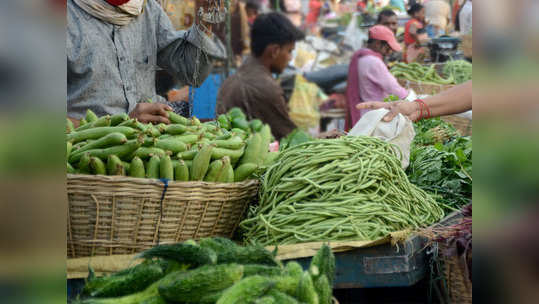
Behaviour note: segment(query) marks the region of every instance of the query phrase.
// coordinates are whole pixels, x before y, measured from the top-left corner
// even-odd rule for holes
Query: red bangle
[[[416,99],[415,102],[418,102],[420,106],[420,119],[427,118],[427,119],[431,117],[431,113],[429,108],[425,102],[421,99]],[[427,114],[427,117],[423,116],[423,109],[424,107]]]

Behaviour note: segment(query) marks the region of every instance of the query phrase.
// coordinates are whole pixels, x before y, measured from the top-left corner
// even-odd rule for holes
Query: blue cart
[[[340,289],[361,288],[390,287],[406,287],[414,285],[426,276],[427,270],[427,265],[426,240],[418,236],[412,236],[403,242],[399,242],[396,246],[389,244],[385,244],[367,248],[360,248],[335,254],[336,260],[336,278],[334,288]],[[294,259],[306,269],[308,268],[311,258],[306,258]]]

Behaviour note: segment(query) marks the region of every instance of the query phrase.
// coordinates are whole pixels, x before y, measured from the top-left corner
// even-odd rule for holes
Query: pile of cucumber
[[[284,304],[304,303],[309,304],[330,304],[332,300],[332,285],[335,278],[335,258],[330,248],[324,245],[313,258],[307,272],[296,262],[289,262],[285,265],[274,259],[274,254],[259,246],[242,247],[225,238],[206,238],[197,243],[191,240],[182,243],[159,245],[138,255],[145,260],[140,264],[105,277],[96,278],[91,270],[82,293],[79,297],[78,303],[87,304],[133,304],[197,303],[238,304],[242,303],[265,304],[275,303]]]
[[[89,109],[76,130],[67,118],[66,134],[67,142],[67,172],[73,174],[120,175],[141,178],[162,178],[179,181],[199,181],[229,183],[242,181],[251,178],[254,173],[260,173],[278,157],[278,152],[269,152],[269,144],[273,139],[269,126],[256,119],[248,122],[243,112],[239,108],[235,108],[225,115],[220,115],[217,121],[201,123],[196,117],[188,119],[172,112],[168,113],[171,124],[144,124],[134,119],[130,119],[127,114],[109,115],[98,117]]]

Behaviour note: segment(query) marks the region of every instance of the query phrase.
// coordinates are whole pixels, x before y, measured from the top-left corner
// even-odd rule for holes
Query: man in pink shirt
[[[394,95],[403,100],[408,95],[408,91],[399,84],[394,76],[389,71],[384,61],[384,56],[390,55],[393,51],[398,52],[402,50],[393,33],[388,27],[381,25],[375,25],[369,29],[369,39],[366,48],[359,49],[352,57],[349,69],[347,91],[346,91],[348,107],[348,117],[346,127],[348,129],[352,128],[367,110],[359,110],[355,108],[357,104],[365,101],[382,100],[390,95]]]

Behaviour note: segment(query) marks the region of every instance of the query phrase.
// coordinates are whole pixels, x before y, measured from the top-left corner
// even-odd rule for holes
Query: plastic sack
[[[363,47],[363,43],[368,39],[368,34],[367,30],[364,30],[360,28],[357,21],[359,13],[353,13],[351,21],[348,25],[345,32],[343,43],[344,44],[351,47],[354,50],[358,50]]]
[[[378,138],[395,145],[398,147],[397,155],[401,155],[401,164],[404,170],[408,167],[410,155],[410,146],[415,135],[413,124],[411,120],[399,113],[391,122],[386,122],[381,119],[390,111],[386,109],[379,109],[366,112],[347,135],[356,136],[370,136]]]
[[[294,88],[288,105],[289,107],[289,115],[292,121],[301,129],[306,130],[312,127],[315,127],[319,125],[320,118],[319,107],[327,97],[317,85],[306,80],[303,76],[298,74],[296,76]]]

